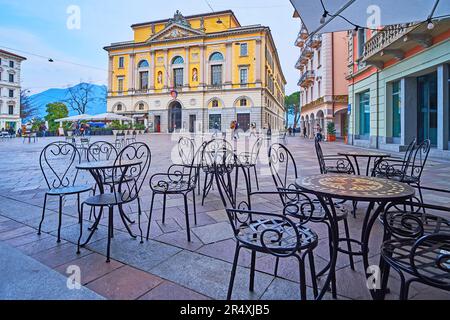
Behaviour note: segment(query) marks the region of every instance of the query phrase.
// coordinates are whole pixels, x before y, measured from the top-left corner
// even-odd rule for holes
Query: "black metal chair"
[[[77,148],[80,153],[82,159],[86,160],[87,158],[87,152],[89,148],[90,144],[90,139],[81,137],[79,143],[75,143]]]
[[[421,185],[421,177],[427,161],[431,147],[431,140],[426,140],[416,146],[411,146],[410,144],[409,151],[405,155],[404,160],[400,161],[393,159],[379,161],[373,171],[373,176],[384,178],[391,179],[408,184],[418,189],[419,193],[420,202],[424,203]]]
[[[286,215],[287,207],[280,209],[281,214],[252,211],[251,199],[256,195],[265,195],[270,193],[250,193],[249,179],[246,168],[241,165],[236,155],[232,149],[226,151],[226,155],[220,158],[212,164],[219,192],[233,230],[236,242],[236,247],[227,298],[231,300],[240,251],[245,248],[251,251],[250,283],[249,290],[253,292],[256,267],[256,252],[273,255],[278,258],[297,257],[299,264],[301,299],[306,300],[307,296],[305,260],[309,259],[312,282],[315,296],[317,297],[318,293],[313,255],[313,251],[318,245],[318,236],[314,231],[304,226],[309,220],[313,205],[311,201],[309,207],[303,205],[301,209],[304,219],[295,222]],[[243,194],[243,200],[239,202],[238,195]],[[238,185],[243,186],[244,190],[238,190]]]
[[[137,135],[136,131],[133,131],[131,137],[127,137],[126,139],[126,143],[127,145],[132,143],[136,143],[137,141]]]
[[[257,171],[257,164],[260,152],[262,146],[264,141],[263,138],[258,138],[252,148],[251,152],[243,152],[238,155],[241,165],[247,170],[248,178],[249,176],[250,187],[250,191],[252,190],[251,177],[251,170],[252,168],[254,172],[257,189],[258,191],[259,189],[259,183]]]
[[[117,150],[119,150],[123,149],[126,145],[126,138],[125,133],[121,132],[123,133],[117,133],[114,145]]]
[[[231,144],[225,139],[213,139],[202,146],[201,151],[201,169],[205,175],[204,179],[204,183],[202,201],[202,205],[204,205],[204,201],[209,193],[213,187],[214,183],[214,163],[218,162],[229,161],[235,161],[232,159],[228,158],[227,150],[234,150]]]
[[[315,142],[315,147],[316,153],[318,160],[321,174],[327,174],[331,173],[342,174],[355,174],[355,170],[353,165],[347,158],[336,155],[324,155],[319,141],[316,137]]]
[[[297,166],[294,157],[287,147],[281,144],[273,144],[269,150],[269,165],[275,185],[278,191],[281,191],[280,198],[284,206],[290,205],[287,212],[289,214],[289,208],[296,208],[293,204],[300,206],[305,202],[303,198],[294,197],[282,192],[288,190],[294,191],[297,190],[295,182],[299,177]],[[352,245],[348,222],[348,217],[350,210],[344,203],[334,203],[338,222],[343,222],[345,234],[345,238],[340,238],[338,242],[346,242],[347,249],[338,248],[339,251],[348,255],[351,268],[355,270],[353,255]],[[332,232],[330,224],[327,219],[326,212],[318,200],[314,197],[313,201],[314,209],[309,222],[316,223],[323,223],[327,226],[329,237],[332,240]],[[332,285],[333,296],[336,297],[336,282],[333,276]],[[318,273],[318,277],[326,273],[328,266]],[[332,244],[330,240],[330,255],[332,251]],[[279,266],[277,261],[275,274]],[[290,215],[296,217],[295,211]]]
[[[77,205],[80,224],[82,219],[80,207],[80,194],[91,191],[92,187],[85,185],[77,185],[76,182],[78,175],[78,171],[76,167],[81,161],[81,157],[76,147],[72,144],[64,142],[56,142],[48,145],[42,150],[39,160],[41,170],[48,188],[44,198],[44,204],[41,219],[38,230],[38,235],[41,235],[41,230],[44,219],[48,197],[53,196],[59,197],[59,208],[58,213],[59,219],[58,228],[57,243],[61,242],[60,232],[61,234],[62,217],[63,201],[64,197],[72,195],[77,195]]]
[[[150,229],[155,195],[163,195],[163,205],[162,222],[165,223],[166,211],[166,201],[168,195],[182,195],[184,200],[187,235],[188,242],[191,242],[189,215],[188,203],[187,198],[188,194],[192,192],[193,197],[194,217],[195,224],[197,224],[196,195],[195,196],[198,176],[198,168],[195,162],[198,158],[197,154],[191,153],[193,150],[193,142],[186,138],[180,138],[181,145],[188,148],[182,148],[179,142],[179,148],[182,164],[176,164],[169,167],[167,173],[160,173],[153,175],[150,179],[150,187],[152,191],[152,197],[146,237],[149,241]],[[201,147],[197,152],[197,153],[201,151]]]
[[[382,259],[388,265],[382,265],[382,293],[385,294],[388,281],[390,267],[399,273],[401,283],[400,294],[400,300],[407,300],[411,283],[417,282],[444,290],[450,291],[450,221],[442,216],[449,216],[450,208],[420,203],[406,202],[402,204],[391,204],[385,211],[382,217],[385,228],[385,238],[381,250]],[[428,214],[421,213],[426,209]],[[409,275],[408,280],[404,275]]]
[[[138,225],[140,233],[141,243],[143,243],[143,236],[141,226],[141,213],[142,215],[140,196],[140,192],[149,170],[151,162],[151,152],[148,146],[144,143],[134,143],[125,147],[118,155],[115,161],[112,175],[110,172],[111,168],[104,170],[98,170],[102,176],[98,178],[104,181],[111,178],[111,192],[107,192],[93,196],[84,201],[81,207],[81,213],[83,213],[84,205],[92,207],[109,207],[108,218],[107,262],[110,262],[110,246],[113,235],[114,223],[114,207],[118,207],[121,219],[132,238],[137,238],[131,231],[126,222],[126,216],[122,209],[123,205],[137,200],[138,208]],[[92,231],[85,244],[89,242],[98,226],[101,219],[103,210],[102,209],[92,228]],[[80,229],[80,236],[78,242],[78,254],[80,251],[81,244],[82,232],[82,223]],[[127,163],[134,163],[128,166]]]

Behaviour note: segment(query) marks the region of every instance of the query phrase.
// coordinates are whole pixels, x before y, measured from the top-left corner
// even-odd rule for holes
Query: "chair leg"
[[[191,242],[190,228],[189,221],[189,216],[188,207],[187,196],[186,194],[182,196],[184,197],[185,213],[186,220],[187,236],[188,242]]]
[[[147,233],[146,240],[148,241],[149,239],[150,231],[152,216],[153,206],[155,195],[155,193],[152,193],[151,207],[150,208],[149,219],[147,229]]]
[[[194,216],[194,220],[196,226],[197,224],[197,217],[196,202],[195,187],[193,190],[193,202]]]
[[[78,192],[77,197],[77,204],[78,208],[79,222],[81,225],[81,218],[82,220],[81,214],[81,210],[80,206],[81,202],[80,199],[80,195]]]
[[[422,190],[420,184],[417,185],[417,186],[419,193],[420,201],[422,205],[424,204],[424,200]],[[423,214],[426,215],[426,209],[423,207],[422,206]]]
[[[348,223],[347,218],[346,218],[343,220],[345,232],[345,235],[347,239],[347,248],[350,253],[352,253],[352,247],[350,239],[350,235]],[[351,268],[353,271],[355,270],[354,259],[352,254],[349,254],[349,259]]]
[[[256,251],[252,251],[251,257],[251,261],[250,278],[250,284],[249,288],[250,292],[254,292],[254,283],[256,264]]]
[[[108,221],[109,219],[108,226],[108,231],[107,250],[107,258],[106,262],[109,263],[110,261],[110,252],[111,240],[113,236],[113,231],[112,233],[113,225],[113,216],[114,210],[113,206],[110,206],[109,209],[109,214]]]
[[[249,187],[249,191],[252,192],[252,184],[251,180],[250,167],[249,167],[245,168],[244,167],[244,171],[246,169],[247,171],[248,183]]]
[[[44,199],[44,204],[42,213],[42,217],[39,225],[38,231],[38,235],[41,235],[41,230],[45,215],[46,205],[48,195],[46,193]]]
[[[204,201],[206,197],[206,191],[209,175],[210,174],[206,172],[205,176],[204,185],[203,191],[202,202],[202,206],[204,206]]]
[[[404,275],[400,272],[399,273],[401,282],[400,289],[400,294],[399,299],[402,300],[407,300],[407,290],[406,283]]]
[[[143,234],[141,226],[141,215],[142,213],[141,208],[141,204],[139,196],[137,199],[138,203],[138,229],[139,227],[141,241],[139,242],[142,244],[144,243],[143,238]]]
[[[316,275],[314,258],[313,253],[311,250],[308,254],[309,259],[309,263],[311,276],[311,280],[313,288],[314,297],[317,298],[318,296],[318,290],[317,279]]]
[[[303,259],[299,256],[297,256],[299,262],[299,266],[300,284],[300,288],[301,300],[307,300],[307,293],[306,280],[305,265]]]
[[[62,201],[63,197],[61,196],[59,196],[59,209],[58,213],[59,217],[58,225],[57,238],[57,243],[59,243],[61,242],[61,238],[60,233],[61,235],[62,218]]]
[[[256,183],[257,188],[258,192],[260,190],[259,186],[259,182],[258,178],[256,165],[252,168],[254,168],[254,171]]]
[[[276,259],[275,265],[274,276],[276,277],[278,276],[278,272],[280,259],[278,256]]]
[[[84,204],[85,203],[81,204],[80,215],[80,224],[79,222],[80,228],[80,233],[77,244],[77,254],[79,255],[81,253],[80,249],[81,245],[81,241],[83,233],[83,214]]]
[[[231,274],[228,291],[227,298],[227,300],[231,300],[234,282],[237,268],[240,250],[241,248],[238,243],[236,246],[236,247],[234,259],[232,269]]]
[[[165,224],[166,210],[166,202],[167,196],[165,193],[163,196],[163,208],[162,219],[162,223]]]

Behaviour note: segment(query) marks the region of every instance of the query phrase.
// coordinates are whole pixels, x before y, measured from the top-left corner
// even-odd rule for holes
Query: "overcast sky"
[[[62,88],[84,81],[100,84],[106,84],[107,74],[107,54],[102,48],[112,42],[132,40],[133,36],[130,24],[172,17],[177,8],[185,15],[212,12],[205,0],[172,0],[168,1],[144,0],[68,0],[0,0],[0,49],[15,49],[16,53],[26,56],[28,60],[23,64],[22,85],[36,93],[51,88]],[[232,9],[242,25],[261,24],[271,28],[279,53],[283,70],[288,82],[286,90],[287,94],[295,91],[299,73],[294,67],[300,51],[293,45],[299,29],[299,20],[292,18],[294,9],[288,0],[208,0],[215,11]],[[80,8],[80,29],[68,29],[67,23],[70,16],[67,12],[73,4]],[[48,58],[54,59],[55,63],[49,63]]]

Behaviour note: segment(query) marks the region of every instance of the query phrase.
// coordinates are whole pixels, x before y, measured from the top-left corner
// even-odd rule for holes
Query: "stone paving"
[[[227,290],[235,247],[232,231],[217,190],[213,190],[201,207],[201,198],[197,196],[198,222],[195,226],[192,215],[192,198],[189,202],[193,242],[187,243],[183,201],[177,197],[168,198],[166,224],[162,223],[162,198],[156,198],[152,218],[151,239],[143,244],[131,239],[120,219],[115,219],[115,236],[112,240],[111,263],[105,263],[107,228],[107,220],[103,219],[90,244],[77,256],[76,243],[79,232],[77,217],[76,198],[68,196],[64,203],[62,231],[62,242],[58,244],[56,240],[58,199],[50,199],[41,237],[36,234],[41,216],[46,187],[38,163],[40,151],[56,138],[44,138],[35,143],[24,143],[19,139],[0,142],[0,255],[17,261],[16,266],[10,265],[7,271],[2,263],[0,286],[0,299],[44,299],[53,297],[47,293],[56,287],[63,291],[60,281],[50,282],[33,294],[23,288],[23,283],[18,280],[19,274],[28,277],[35,264],[47,274],[59,273],[63,278],[71,276],[67,272],[70,266],[79,266],[81,273],[82,293],[68,292],[61,294],[61,299],[75,297],[85,299],[105,298],[110,299],[179,300],[225,299]],[[298,264],[294,259],[281,260],[278,277],[273,277],[275,261],[271,256],[257,254],[255,290],[252,294],[248,289],[250,253],[242,250],[232,299],[295,300],[300,298]],[[350,269],[348,256],[339,255],[337,268],[338,299],[371,299],[366,286],[361,259],[356,259],[356,272]],[[152,163],[148,178],[154,173],[166,171],[176,153],[177,136],[161,135],[138,136],[138,141],[146,141],[152,150]],[[287,145],[295,157],[301,176],[319,173],[313,142],[296,137],[287,137]],[[430,159],[423,177],[423,185],[450,190],[450,163],[444,160]],[[326,265],[329,259],[327,233],[323,226],[310,226],[320,235],[320,243],[315,252],[316,269]],[[415,285],[410,292],[410,299],[450,299],[450,294],[420,285]],[[274,191],[274,185],[267,166],[267,148],[263,147],[259,165],[261,191]],[[276,212],[279,207],[279,198],[268,196],[253,202],[255,209]],[[141,195],[144,213],[141,226],[146,229],[150,206],[151,192],[147,181]],[[381,226],[375,225],[371,246],[371,261],[378,262]],[[352,216],[349,220],[352,235],[357,237],[360,233],[365,206],[360,204],[356,220]],[[425,192],[426,202],[450,206],[450,200],[447,195]],[[352,148],[338,142],[323,144],[324,153],[328,154]],[[398,275],[391,274],[389,299],[398,299]],[[252,141],[242,138],[237,145],[238,151],[252,146]],[[136,219],[137,206],[133,204],[124,208],[131,218]],[[91,177],[85,173],[80,173],[80,182],[93,183]],[[101,140],[112,141],[112,137],[93,137],[92,141]],[[308,296],[312,298],[311,282],[308,277]],[[89,225],[87,210],[84,215],[86,229]],[[137,225],[131,225],[132,231],[138,232]],[[37,281],[36,277],[29,277],[30,281]],[[331,294],[326,294],[325,299],[331,299]],[[33,286],[40,286],[41,282],[35,282]]]

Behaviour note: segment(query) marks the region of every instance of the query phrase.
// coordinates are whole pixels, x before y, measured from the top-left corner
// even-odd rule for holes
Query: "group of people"
[[[73,132],[75,136],[81,136],[90,135],[90,125],[87,123],[74,122],[71,129]]]
[[[322,142],[324,139],[323,134],[323,130],[319,123],[317,123],[316,128],[315,139],[316,139],[320,142]],[[304,138],[308,138],[308,134],[307,131],[306,126],[303,126],[302,133],[302,134]]]

